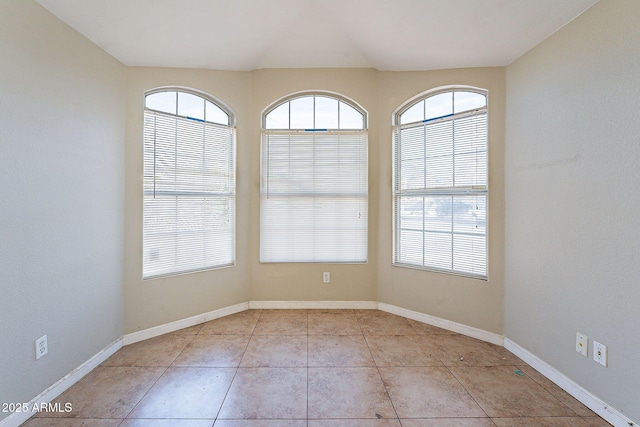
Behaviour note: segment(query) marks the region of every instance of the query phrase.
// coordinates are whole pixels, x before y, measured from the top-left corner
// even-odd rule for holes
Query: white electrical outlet
[[[323,283],[330,283],[330,272],[323,272]]]
[[[576,351],[585,357],[588,357],[588,337],[583,334],[579,333],[576,333]]]
[[[36,360],[47,354],[48,350],[47,339],[47,335],[45,335],[35,341]]]
[[[607,346],[597,342],[598,341],[593,341],[593,360],[597,362],[606,367],[608,367]]]

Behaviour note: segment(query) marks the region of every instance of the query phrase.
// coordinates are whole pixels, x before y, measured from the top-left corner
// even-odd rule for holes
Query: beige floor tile
[[[281,419],[275,420],[266,420],[268,419],[258,420],[255,419],[251,420],[217,420],[214,427],[307,427],[307,420],[285,420]]]
[[[254,335],[306,335],[308,329],[307,310],[263,310],[253,332]]]
[[[307,313],[308,315],[317,314],[328,314],[349,315],[355,315],[355,310],[353,309],[307,309]]]
[[[429,419],[411,419],[413,420],[401,419],[402,427],[495,427],[495,425],[490,418],[433,418]]]
[[[314,419],[337,418],[396,418],[395,412],[377,369],[361,367],[359,368],[309,368],[309,387],[308,391],[309,401],[309,418]]]
[[[279,318],[284,317],[308,316],[310,310],[306,309],[261,309],[261,319]]]
[[[310,367],[374,367],[375,364],[370,351],[364,338],[362,335],[346,336],[347,335],[329,336],[314,336],[310,335],[308,346],[309,357],[308,362]]]
[[[504,361],[512,365],[525,365],[527,364],[518,357],[505,348],[501,346],[490,343],[487,344],[495,351],[500,354]]]
[[[220,412],[218,419],[305,419],[307,415],[307,373],[305,368],[239,368]]]
[[[355,315],[351,310],[345,313],[341,310],[336,311],[326,310],[310,310],[308,317],[308,331],[309,335],[357,335],[362,333]]]
[[[122,419],[63,419],[41,418],[33,418],[21,425],[24,427],[116,427],[120,426]]]
[[[168,367],[193,338],[193,335],[187,335],[168,334],[157,337],[125,346],[104,362],[103,361],[102,366],[159,366]]]
[[[168,369],[129,415],[128,418],[201,418],[208,419],[215,418],[217,414],[234,375],[235,368],[187,368],[173,367]]]
[[[70,403],[72,407],[72,412],[59,414],[51,413],[42,413],[38,416],[47,417],[96,418],[125,418],[166,369],[161,367],[105,367],[99,366],[56,399],[53,402],[63,404]]]
[[[23,427],[209,427],[224,427],[415,427],[564,426],[607,427],[608,423],[505,348],[379,310],[248,310],[126,346],[51,403],[72,403],[71,413],[41,413],[24,423]]]
[[[379,367],[391,367],[428,366],[443,366],[442,362],[437,358],[422,336],[412,335],[395,336],[393,335],[368,335],[366,339],[376,364]]]
[[[170,334],[185,335],[197,335],[200,331],[204,325],[204,323],[201,323],[196,325],[171,332]]]
[[[396,419],[338,419],[334,420],[309,420],[308,427],[401,427],[400,421]]]
[[[539,384],[578,415],[584,417],[591,417],[596,415],[596,414],[580,402],[547,378],[530,366],[526,365],[517,367],[532,379]]]
[[[240,365],[242,367],[307,367],[307,337],[298,335],[289,336],[283,335],[269,336],[271,335],[256,335],[252,336]]]
[[[522,376],[515,374],[516,366],[492,366],[490,367],[463,367],[449,368],[453,374],[469,392],[490,417],[550,417],[575,416],[575,413],[526,375]]]
[[[175,360],[172,366],[183,367],[237,367],[241,360],[250,338],[250,335],[199,335],[194,338],[178,356]]]
[[[197,419],[199,420],[181,419],[126,419],[119,427],[213,427],[214,419],[207,420]]]
[[[591,427],[608,427],[612,425],[608,423],[608,422],[598,416],[595,416],[591,417],[583,417],[583,420],[586,426]]]
[[[460,384],[447,368],[441,367],[408,367],[406,368],[379,368],[380,372],[396,410],[400,418],[467,417],[486,417],[485,413]]]
[[[506,360],[487,343],[473,338],[461,335],[427,335],[423,337],[439,359],[447,366],[485,366],[510,365],[508,360]]]
[[[385,312],[375,309],[354,309],[353,312],[358,318],[365,316],[383,316],[390,315],[390,313]]]
[[[418,334],[425,335],[457,335],[458,333],[441,328],[421,322],[410,319],[408,319],[409,324],[415,329]]]
[[[365,335],[417,335],[416,330],[411,326],[406,318],[377,310],[357,310],[356,315],[360,328]]]
[[[587,426],[581,418],[577,417],[533,417],[529,418],[492,418],[493,421],[497,427],[585,427]]]
[[[207,334],[225,334],[233,335],[246,334],[251,334],[253,331],[262,311],[260,310],[248,310],[230,315],[204,323],[199,333],[200,335]]]

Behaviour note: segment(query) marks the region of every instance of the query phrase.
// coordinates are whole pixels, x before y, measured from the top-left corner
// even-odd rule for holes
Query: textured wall
[[[381,74],[380,82],[379,103],[380,120],[377,124],[380,130],[379,163],[376,167],[380,182],[378,209],[380,213],[377,231],[379,239],[378,274],[378,301],[390,304],[450,320],[498,334],[503,334],[504,250],[504,181],[503,176],[504,152],[505,88],[505,68],[476,68],[422,72],[386,72]],[[489,279],[486,281],[445,274],[392,266],[392,151],[391,128],[393,112],[409,99],[428,90],[449,85],[461,85],[482,88],[488,90],[489,150],[489,201],[488,205]]]
[[[268,301],[380,301],[448,319],[497,333],[502,333],[503,302],[503,196],[504,98],[505,77],[504,68],[488,68],[410,73],[385,73],[369,69],[275,69],[246,72],[143,68],[128,69],[127,133],[126,249],[125,264],[125,333],[131,332],[249,300]],[[367,264],[334,264],[292,263],[264,264],[259,263],[260,234],[259,223],[260,119],[262,111],[275,101],[289,94],[306,90],[323,90],[339,93],[354,100],[367,110],[369,121],[369,259]],[[490,281],[482,281],[441,274],[391,267],[391,117],[395,109],[407,99],[428,89],[450,84],[469,85],[488,89],[490,110],[490,195]],[[186,86],[205,91],[227,103],[237,113],[238,155],[237,265],[231,268],[151,280],[141,280],[141,144],[143,96],[145,90],[166,85]],[[322,271],[331,271],[331,284],[322,284]]]
[[[123,66],[32,1],[9,0],[0,2],[0,284],[0,402],[27,402],[122,335],[123,180],[124,166],[124,101],[125,75]],[[49,355],[35,361],[34,340],[48,334]]]
[[[640,207],[637,166],[640,159],[638,113],[640,62],[639,2],[635,0],[604,0],[507,68],[490,68],[394,73],[360,69],[262,70],[247,72],[137,68],[127,69],[31,1],[10,0],[0,3],[0,146],[0,219],[0,321],[0,402],[29,400],[123,334],[250,300],[377,300],[469,325],[509,337],[633,419],[639,419],[638,359],[637,320],[640,229],[636,215]],[[369,113],[369,263],[365,265],[259,264],[259,136],[261,111],[273,101],[292,92],[313,89],[335,91],[358,101]],[[441,86],[461,84],[488,89],[490,134],[489,281],[482,281],[391,266],[391,117],[395,109],[413,95]],[[141,279],[142,110],[145,90],[167,85],[187,86],[211,93],[237,112],[238,142],[237,263],[235,267],[145,281]],[[576,330],[609,346],[611,367],[605,369],[573,351]],[[33,340],[48,333],[50,354],[35,362]],[[321,284],[321,271],[332,271],[332,284]]]
[[[640,341],[638,337],[638,307],[640,303],[640,223],[638,219],[640,208],[640,120],[640,3],[636,0],[602,0],[567,26],[509,66],[507,70],[507,141],[505,171],[506,207],[505,335],[632,419],[640,420]],[[605,368],[574,352],[576,331],[609,346],[609,367]]]
[[[248,192],[252,172],[249,168],[249,158],[254,142],[248,139],[246,130],[251,86],[249,73],[163,68],[127,68],[127,93],[126,100],[127,116],[125,216],[124,305],[124,334],[129,333],[248,301],[248,268],[247,255],[250,238],[247,227],[250,204]],[[142,148],[144,93],[151,89],[165,86],[179,86],[197,89],[214,96],[229,106],[236,113],[237,127],[237,145],[236,266],[168,277],[142,280]]]
[[[380,139],[375,124],[379,119],[376,101],[378,73],[370,69],[273,69],[252,71],[253,87],[248,132],[250,138],[252,179],[250,188],[251,212],[249,227],[251,231],[250,251],[245,254],[250,261],[251,286],[250,293],[252,300],[309,300],[372,301],[376,299],[377,236],[374,230],[378,220],[377,203],[377,190],[379,183],[377,171],[378,165],[377,149]],[[295,92],[309,90],[322,90],[336,92],[354,100],[367,111],[369,122],[368,138],[369,148],[369,207],[368,264],[307,264],[301,263],[259,264],[260,235],[259,196],[260,174],[260,118],[263,110],[278,99]],[[331,284],[322,284],[322,271],[331,272]]]

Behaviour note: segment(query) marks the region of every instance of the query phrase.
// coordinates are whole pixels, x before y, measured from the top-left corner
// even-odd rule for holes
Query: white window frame
[[[260,263],[335,263],[360,264],[368,262],[368,147],[367,112],[354,101],[339,94],[325,91],[307,91],[291,94],[276,101],[262,112],[260,199],[261,203],[260,244]],[[276,190],[270,182],[274,179],[269,166],[273,156],[271,148],[276,140],[281,146],[298,142],[317,147],[328,138],[334,141],[333,137],[340,139],[353,151],[353,147],[361,147],[355,156],[359,159],[358,182],[349,186],[345,183],[344,188],[358,187],[356,192],[347,194],[341,187],[324,188],[318,192],[295,192],[290,189]],[[287,103],[314,96],[314,119],[311,127],[291,128],[291,108],[289,103],[288,127],[267,128],[267,118],[271,112]],[[355,215],[348,220],[359,225],[352,227],[346,225],[342,236],[342,231],[329,231],[324,234],[317,231],[323,226],[320,218],[323,203],[334,203],[338,210],[338,216],[345,214],[344,206],[350,206],[358,199]],[[338,126],[331,128],[316,128],[316,97],[331,98],[338,102]],[[274,231],[273,212],[294,217],[301,211],[314,216],[318,221],[310,220],[310,231],[303,231],[290,221],[282,221],[281,228],[287,229],[280,234]],[[356,130],[352,122],[347,129],[341,129],[340,108],[345,104],[362,116],[362,122]],[[322,179],[322,172],[316,173],[314,168],[313,179]],[[338,158],[335,175],[339,176],[340,162]],[[281,207],[273,207],[279,202]],[[314,208],[308,207],[315,202]],[[337,244],[336,236],[341,239]],[[350,252],[350,247],[357,248]]]
[[[211,270],[235,265],[235,209],[236,201],[235,188],[236,136],[234,111],[222,101],[206,93],[190,88],[172,86],[156,88],[145,92],[144,104],[143,169],[143,240],[142,277],[148,279]],[[203,118],[179,114],[179,93],[195,96],[203,100]],[[175,113],[147,107],[147,97],[164,92],[176,93]],[[162,153],[157,151],[157,144],[163,144],[168,153],[174,144],[174,184],[159,169],[171,163],[161,159]],[[193,157],[193,152],[180,158],[177,151],[181,141],[192,149],[202,147],[201,153]],[[212,103],[217,117],[229,117],[226,124],[218,120],[204,120],[205,110],[209,108],[208,103]],[[170,132],[157,127],[163,124],[172,125],[175,121],[175,137]],[[208,155],[205,148],[215,143],[220,145],[220,150],[211,150]],[[222,214],[212,208],[216,200],[222,205]],[[204,164],[218,162],[218,169],[213,171]],[[188,138],[178,140],[179,129],[183,129]],[[174,204],[171,214],[161,203]],[[175,254],[163,257],[162,253],[171,251]],[[168,260],[159,267],[158,259]],[[181,167],[179,159],[184,160]],[[190,167],[188,171],[180,168]],[[161,143],[157,138],[164,138]],[[166,215],[160,214],[164,210]]]
[[[422,93],[406,101],[393,113],[393,192],[392,196],[393,216],[393,235],[392,266],[410,268],[461,276],[484,280],[488,280],[489,268],[489,172],[488,168],[489,154],[489,134],[488,91],[480,88],[461,86],[450,86],[439,88]],[[480,185],[471,185],[457,186],[453,178],[454,184],[449,186],[427,186],[425,177],[425,184],[423,188],[407,188],[410,186],[402,183],[402,164],[401,159],[403,130],[425,126],[425,154],[426,152],[426,126],[439,123],[450,122],[465,118],[472,118],[485,116],[486,145],[484,155],[484,182]],[[453,217],[455,197],[464,197],[466,196],[477,197],[484,200],[484,271],[480,273],[456,269],[453,265],[455,261],[454,244],[454,236],[459,233],[454,232],[454,222]],[[446,268],[435,266],[436,262],[425,261],[425,242],[427,231],[425,225],[425,199],[440,197],[452,197],[451,213],[451,232],[444,232],[451,235],[451,268]],[[402,115],[417,104],[435,96],[452,92],[473,92],[484,96],[486,101],[483,107],[463,111],[441,117],[434,117],[421,120],[416,120],[409,123],[401,123]],[[409,260],[410,256],[402,256],[403,251],[400,235],[403,230],[401,219],[402,200],[409,197],[423,198],[422,217],[423,261],[420,263]],[[455,178],[455,167],[451,172]]]

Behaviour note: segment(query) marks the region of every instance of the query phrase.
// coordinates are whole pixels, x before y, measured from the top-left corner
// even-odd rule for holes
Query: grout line
[[[307,352],[306,375],[307,388],[306,411],[306,423],[307,427],[308,427],[309,423],[309,372],[310,374],[309,367],[309,310],[307,310],[307,333],[306,338],[307,348]]]
[[[149,393],[166,373],[172,366],[175,362],[178,357],[184,352],[187,347],[193,340],[197,334],[193,335],[188,335],[191,337],[184,346],[181,350],[171,361],[168,366],[167,365],[164,370],[153,383],[149,389],[147,390],[133,407],[125,416],[120,424],[124,423],[125,420],[128,419],[128,416],[135,411],[135,410],[146,397]],[[147,367],[152,368],[155,366],[128,366],[131,367]],[[172,334],[169,333],[167,334],[160,335],[161,337],[165,337]],[[121,367],[128,367],[126,366],[118,366]],[[131,344],[135,345],[136,343]]]
[[[95,367],[92,371],[99,367],[116,368],[154,368],[158,369],[159,374],[157,378],[143,394],[141,398],[137,401],[130,411],[125,414],[118,425],[122,425],[128,418],[140,405],[142,401],[146,398],[170,368],[178,368],[174,366],[175,361],[185,352],[196,336],[199,336],[202,328],[195,334],[186,335],[185,345],[167,366],[143,366],[137,365],[131,366],[119,364],[118,366],[102,366],[106,360],[99,365]],[[376,369],[395,414],[395,418],[400,426],[403,425],[389,391],[381,373],[381,369],[386,368],[406,368],[415,367],[407,365],[389,366],[379,366],[373,354],[373,352],[367,337],[381,337],[388,334],[379,335],[375,334],[365,334],[363,328],[363,324],[366,324],[366,315],[363,315],[361,320],[357,315],[355,310],[343,310],[350,313],[355,318],[360,334],[340,335],[346,337],[351,336],[358,337],[362,337],[367,347],[370,356]],[[472,417],[487,419],[492,425],[496,425],[494,418],[489,417],[487,412],[453,372],[456,368],[464,367],[477,368],[483,367],[486,368],[496,367],[494,368],[507,367],[511,370],[516,369],[523,365],[512,364],[504,365],[472,365],[462,366],[445,364],[441,358],[433,351],[431,351],[432,356],[442,364],[439,366],[425,366],[419,365],[415,366],[427,368],[443,367],[447,369],[448,373],[458,382],[472,400],[478,405],[485,415],[485,417]],[[254,324],[249,334],[232,334],[239,335],[249,336],[237,366],[222,400],[219,408],[214,418],[213,423],[217,423],[219,417],[222,409],[241,366],[249,346],[254,336],[258,337],[267,335],[255,335],[255,331],[263,313],[263,309],[254,309],[259,312]],[[306,349],[307,353],[306,358],[306,376],[307,386],[306,415],[306,426],[309,427],[310,417],[310,400],[309,402],[310,392],[310,326],[311,310],[305,308],[306,316]],[[571,407],[555,395],[540,382],[533,378],[528,373],[524,372],[526,377],[544,390],[557,401],[570,410],[575,415],[566,415],[546,416],[549,417],[573,417],[583,419],[588,419],[592,417],[580,415],[574,411]],[[401,315],[418,335],[405,335],[403,336],[417,338],[426,343],[430,350],[434,349],[426,338],[430,336],[441,334],[420,334],[418,330],[412,325],[408,318]],[[363,368],[364,366],[358,365],[356,366],[320,366],[315,368],[331,369],[332,368]],[[281,332],[269,335],[279,337],[290,336]],[[513,417],[525,420],[532,417],[530,416]],[[229,334],[213,334],[213,336],[222,337]],[[185,336],[167,333],[161,336],[173,335],[176,336]],[[197,366],[184,366],[183,368],[197,368]],[[494,348],[490,347],[492,351],[501,356]],[[593,417],[598,418],[603,418],[594,413]],[[90,420],[95,418],[78,418]],[[320,337],[333,335],[317,335]],[[210,418],[202,418],[202,420],[210,420]],[[524,362],[525,366],[531,366]],[[302,417],[296,419],[302,421]],[[275,417],[270,420],[277,420]]]
[[[553,394],[549,389],[539,382],[532,377],[524,371],[523,371],[518,367],[523,365],[509,365],[516,370],[520,370],[525,376],[527,378],[532,381],[540,387],[554,399],[559,403],[564,406],[568,408],[571,412],[575,414],[576,417],[584,417],[580,415],[558,397]]]
[[[253,336],[253,332],[262,313],[260,313],[259,317],[249,335],[249,339],[248,339],[246,344],[244,350],[237,367],[227,389],[227,390],[214,419],[214,426],[217,421],[221,411],[228,396],[230,390],[236,377],[249,345],[251,341]]]
[[[381,374],[380,369],[371,349],[369,343],[364,334],[364,332],[361,327],[363,338],[368,349],[372,360],[373,360],[374,365],[383,386],[386,394],[391,404],[395,414],[395,419],[402,425],[395,405],[392,399],[386,384]],[[358,324],[360,325],[359,319]]]
[[[163,372],[162,372],[149,388],[138,401],[129,412],[128,411],[124,418],[122,422],[127,419],[130,414],[135,411],[135,410],[145,398],[167,371],[169,369],[170,365],[166,367],[165,368]]]
[[[456,380],[465,391],[467,394],[476,404],[485,414],[487,418],[491,419],[491,418],[486,411],[475,398],[469,391],[461,382],[455,375],[451,370],[450,367],[445,364],[444,366],[452,377]],[[484,367],[482,366],[462,366],[465,367]]]
[[[262,315],[263,310],[261,309],[257,309],[255,310],[259,310],[258,317],[255,324],[254,325],[250,332],[250,335],[253,336],[253,334]],[[251,310],[250,308],[249,310]]]

